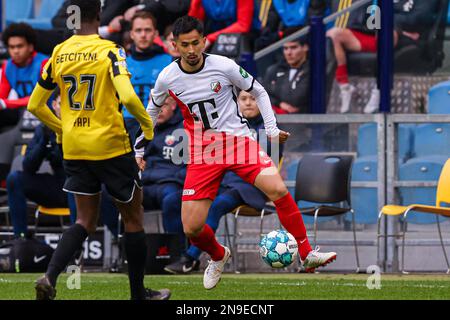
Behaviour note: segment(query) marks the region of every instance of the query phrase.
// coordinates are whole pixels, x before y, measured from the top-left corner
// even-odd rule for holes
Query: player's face
[[[171,97],[168,97],[165,102],[163,106],[161,108],[161,112],[160,112],[158,117],[157,122],[158,125],[162,124],[166,122],[171,119],[173,115],[176,108],[176,104],[175,100]]]
[[[11,37],[8,41],[8,51],[11,58],[14,63],[20,66],[26,65],[32,55],[34,51],[34,46],[28,43],[25,38],[21,37]]]
[[[151,19],[146,19],[138,18],[134,20],[132,28],[130,35],[137,49],[142,51],[150,47],[153,43],[159,32],[154,27]]]
[[[296,42],[288,42],[284,44],[283,48],[283,52],[286,62],[292,67],[298,67],[301,61],[303,61],[306,56],[308,50],[308,46],[306,45],[300,45],[300,43]]]
[[[181,57],[188,65],[192,66],[196,66],[201,63],[202,59],[202,54],[204,51],[206,42],[206,38],[199,34],[197,30],[194,30],[188,33],[179,35],[174,44]]]
[[[260,113],[255,98],[249,93],[245,91],[241,91],[239,95],[238,101],[240,109],[244,117],[249,119],[257,117]]]

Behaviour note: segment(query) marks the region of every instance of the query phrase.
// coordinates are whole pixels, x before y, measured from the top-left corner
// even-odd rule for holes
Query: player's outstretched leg
[[[57,248],[53,254],[45,275],[36,281],[36,300],[53,300],[56,295],[56,284],[58,276],[63,272],[74,255],[81,250],[83,244],[89,233],[95,232],[98,213],[98,209],[100,197],[97,195],[88,196],[76,195],[77,211],[77,219],[76,223],[63,233],[62,237],[58,244]]]
[[[206,289],[213,289],[219,283],[225,265],[231,256],[231,251],[226,247],[218,243],[214,232],[209,225],[205,224],[211,202],[209,199],[201,199],[203,200],[188,201],[184,201],[182,205],[182,213],[183,225],[186,236],[190,239],[191,243],[203,251],[207,252],[211,257],[204,274],[203,284]]]
[[[147,254],[147,248],[143,223],[142,191],[136,188],[132,200],[128,203],[124,203],[116,202],[123,219],[125,231],[124,238],[124,246],[128,264],[128,273],[131,295],[131,300],[169,300],[171,293],[169,289],[162,289],[157,291],[145,288],[144,285],[145,267]]]
[[[324,266],[335,260],[337,256],[335,252],[319,252],[319,248],[312,250],[308,240],[306,229],[299,208],[290,194],[276,168],[272,167],[264,170],[258,175],[255,181],[255,186],[261,190],[274,202],[279,219],[284,228],[296,238],[298,244],[300,257],[306,272],[314,272],[315,268]]]

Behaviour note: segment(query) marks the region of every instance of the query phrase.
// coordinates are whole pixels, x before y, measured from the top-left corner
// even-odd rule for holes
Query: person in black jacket
[[[266,195],[261,191],[252,185],[246,182],[233,172],[227,172],[224,176],[217,196],[212,203],[208,213],[208,217],[206,222],[214,231],[218,228],[220,220],[224,215],[232,211],[242,205],[247,205],[258,210],[262,210],[265,206],[267,199]],[[267,152],[277,164],[276,159],[273,154],[270,144],[264,130],[264,122],[256,103],[255,98],[249,93],[245,91],[241,91],[238,97],[238,101],[241,112],[247,120],[250,126],[258,136],[258,140],[262,147],[267,146]],[[183,274],[198,270],[200,262],[199,259],[202,251],[192,244],[181,257],[180,259],[166,266],[165,271],[175,274]],[[282,145],[279,145],[278,160],[281,160],[282,149]],[[172,200],[173,195],[167,200]]]
[[[43,125],[39,125],[35,130],[34,136],[30,143],[28,144],[22,165],[24,171],[13,171],[8,175],[7,180],[8,203],[15,236],[24,236],[27,231],[27,199],[46,207],[66,207],[68,206],[66,193],[62,190],[65,180],[65,176],[62,164],[62,155],[60,147],[57,145],[55,133]],[[54,173],[40,173],[38,172],[42,164],[47,161]],[[59,117],[59,108],[60,98],[59,96],[51,103],[55,112]]]
[[[270,67],[265,75],[263,83],[270,97],[275,113],[279,114],[300,113],[310,113],[310,69],[308,55],[309,47],[306,36],[296,41],[286,42],[283,46],[283,53],[284,59],[278,63]],[[288,36],[298,30],[296,27],[286,31],[284,35]]]

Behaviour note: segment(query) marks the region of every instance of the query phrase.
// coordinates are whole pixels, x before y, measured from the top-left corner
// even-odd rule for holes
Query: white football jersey
[[[239,110],[236,87],[251,92],[255,86],[262,87],[251,75],[229,58],[217,55],[205,54],[203,64],[199,70],[191,73],[183,70],[179,59],[174,61],[161,72],[151,93],[151,103],[158,107],[162,106],[168,95],[172,96],[177,102],[183,114],[185,127],[191,134],[195,126],[201,125],[203,130],[211,129],[231,135],[252,137],[248,123]],[[275,118],[267,95],[264,107],[259,104],[259,108],[269,108],[269,115],[273,118],[265,125],[269,124],[269,135],[272,129],[273,135],[278,134]],[[261,112],[266,121],[265,112]]]

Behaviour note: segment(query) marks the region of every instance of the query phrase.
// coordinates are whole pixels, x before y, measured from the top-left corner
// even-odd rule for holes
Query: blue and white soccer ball
[[[265,235],[261,240],[259,244],[261,258],[270,266],[274,268],[283,268],[289,266],[296,259],[298,252],[298,247],[297,243],[295,239],[291,234],[284,230],[274,230]]]

